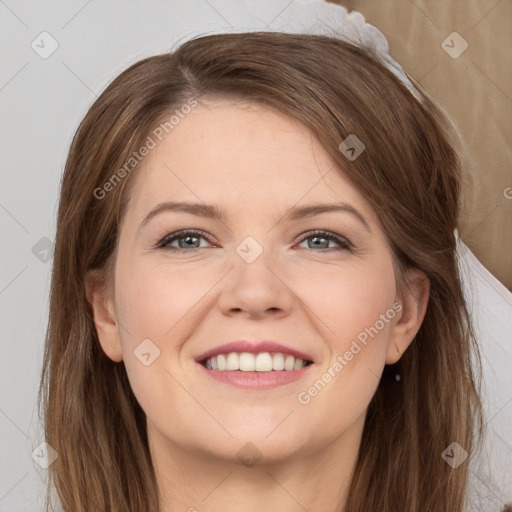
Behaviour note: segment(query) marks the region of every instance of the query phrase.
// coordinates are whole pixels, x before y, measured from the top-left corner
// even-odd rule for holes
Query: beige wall
[[[505,0],[331,0],[347,8],[360,11],[368,21],[380,29],[388,40],[391,54],[435,99],[456,124],[464,144],[466,181],[463,193],[463,209],[460,226],[461,237],[485,267],[512,291],[512,1]],[[460,33],[461,39],[447,37],[454,32]],[[456,56],[465,45],[464,40],[468,46],[464,52]],[[453,56],[445,51],[444,46]]]

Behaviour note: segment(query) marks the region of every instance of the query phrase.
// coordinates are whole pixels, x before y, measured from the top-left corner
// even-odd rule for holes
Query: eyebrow
[[[226,222],[226,216],[225,212],[215,206],[202,203],[182,202],[177,202],[171,201],[157,204],[146,216],[141,223],[137,231],[139,231],[154,217],[164,212],[179,212],[186,213],[200,217]],[[316,204],[300,207],[293,207],[287,210],[280,222],[285,221],[294,221],[301,220],[315,216],[323,213],[334,212],[341,212],[350,214],[360,222],[365,227],[367,231],[371,232],[369,225],[361,213],[352,206],[346,203],[339,203],[335,204]]]

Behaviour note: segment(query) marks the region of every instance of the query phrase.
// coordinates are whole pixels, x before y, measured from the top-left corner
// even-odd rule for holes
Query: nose
[[[237,254],[234,254],[233,261],[234,267],[223,282],[223,286],[218,298],[218,304],[223,314],[230,316],[237,315],[253,319],[270,316],[274,318],[284,317],[290,314],[297,299],[290,283],[290,277],[278,263],[272,252],[264,250],[253,262],[249,263]]]

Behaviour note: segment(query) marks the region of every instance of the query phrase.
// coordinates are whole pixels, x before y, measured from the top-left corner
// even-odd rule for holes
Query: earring
[[[399,382],[401,379],[400,372],[399,374],[398,368],[396,369],[394,377],[396,382]],[[401,356],[401,354],[398,346],[397,345],[395,340],[394,343],[394,344],[398,354]]]

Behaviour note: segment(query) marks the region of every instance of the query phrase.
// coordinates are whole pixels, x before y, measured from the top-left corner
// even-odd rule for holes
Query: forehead
[[[308,129],[300,123],[274,110],[251,102],[226,99],[217,99],[200,103],[179,121],[161,141],[156,140],[156,145],[139,165],[132,187],[129,211],[139,216],[159,202],[173,200],[191,200],[214,204],[226,204],[227,208],[259,207],[260,213],[275,206],[289,207],[301,201],[349,201],[369,213],[371,208]]]

